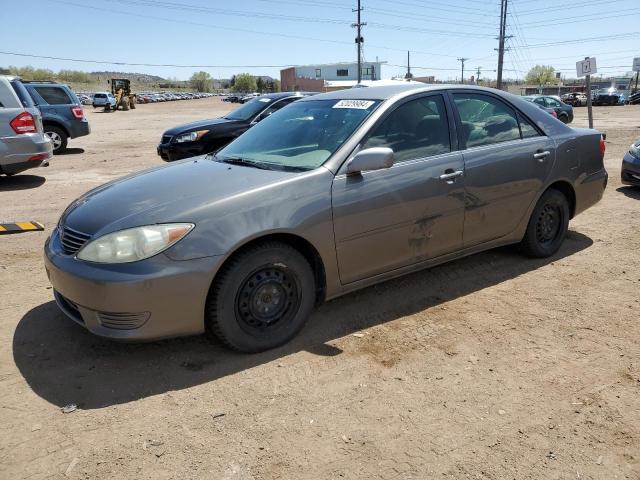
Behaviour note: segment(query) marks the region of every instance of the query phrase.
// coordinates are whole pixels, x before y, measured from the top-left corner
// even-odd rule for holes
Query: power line
[[[66,61],[85,63],[102,64],[112,65],[135,66],[163,67],[186,68],[285,68],[293,66],[291,65],[195,65],[173,64],[138,63],[115,61],[105,61],[70,58],[50,56],[39,55],[4,51],[0,51],[0,54],[15,56],[34,58],[57,60]]]

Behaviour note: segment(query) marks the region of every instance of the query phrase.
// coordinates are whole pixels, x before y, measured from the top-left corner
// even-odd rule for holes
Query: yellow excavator
[[[124,111],[136,108],[136,100],[137,102],[136,94],[131,91],[130,84],[130,80],[126,79],[112,79],[107,81],[111,87],[111,92],[114,96],[116,100],[115,106],[110,105],[108,102],[105,106],[105,111],[114,111],[120,109]]]

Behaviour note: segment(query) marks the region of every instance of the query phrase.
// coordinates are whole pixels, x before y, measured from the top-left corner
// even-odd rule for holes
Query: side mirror
[[[347,163],[347,174],[352,174],[364,171],[369,171],[389,168],[394,164],[395,160],[393,149],[386,147],[372,147],[359,152]]]

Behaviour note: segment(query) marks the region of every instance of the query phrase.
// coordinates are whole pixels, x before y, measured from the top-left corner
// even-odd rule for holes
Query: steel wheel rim
[[[536,225],[536,237],[539,243],[543,245],[549,244],[555,241],[560,233],[563,214],[561,209],[558,205],[545,204],[538,217]]]
[[[58,133],[50,131],[52,132],[45,132],[45,135],[52,141],[54,149],[58,149],[61,145],[62,143],[62,139],[61,137]]]
[[[236,316],[242,329],[253,335],[258,335],[278,329],[292,321],[298,311],[301,303],[299,282],[297,276],[289,269],[284,266],[267,265],[259,268],[246,277],[238,291],[235,304]]]

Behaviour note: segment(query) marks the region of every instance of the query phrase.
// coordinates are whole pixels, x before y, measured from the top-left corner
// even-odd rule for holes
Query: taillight
[[[556,112],[554,111],[550,112],[551,114],[554,118],[558,118],[558,116]]]
[[[23,112],[13,119],[9,124],[16,134],[36,133],[36,125],[34,117],[28,112]]]
[[[605,153],[606,149],[606,145],[603,136],[601,136],[600,141],[599,147],[601,155],[604,158]]]
[[[73,106],[75,107],[71,107],[71,111],[73,115],[76,119],[83,119],[84,117],[84,113],[82,107],[78,106]]]

